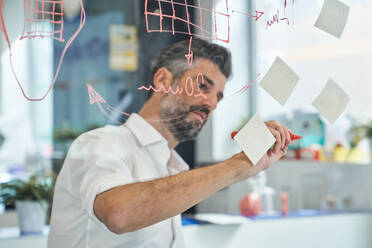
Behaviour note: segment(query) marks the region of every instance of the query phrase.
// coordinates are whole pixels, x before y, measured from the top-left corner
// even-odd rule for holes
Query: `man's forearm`
[[[253,168],[245,163],[237,163],[227,159],[227,161],[214,165],[181,173],[176,175],[158,179],[152,181],[135,183],[114,188],[97,196],[94,207],[95,212],[98,218],[101,219],[110,230],[118,234],[137,230],[164,220],[181,213],[204,199],[210,195],[231,184],[239,181],[247,177],[249,170],[247,166],[252,168],[252,173],[254,174]]]

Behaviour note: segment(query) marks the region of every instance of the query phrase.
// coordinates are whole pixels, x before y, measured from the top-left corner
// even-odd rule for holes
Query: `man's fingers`
[[[287,147],[291,142],[292,141],[290,135],[291,130],[286,127],[283,127],[285,131],[286,137],[286,142],[285,143]]]
[[[281,158],[285,156],[286,155],[288,150],[288,146],[286,146],[285,149],[281,150],[282,156],[281,154]]]
[[[288,146],[291,142],[292,140],[290,134],[291,130],[284,126],[280,126],[282,125],[278,122],[273,120],[273,121],[264,122],[268,127],[273,135],[276,139],[276,143],[274,147],[273,152],[277,154],[279,151],[280,150],[286,150]]]
[[[267,153],[268,156],[270,157],[272,154],[272,150],[270,148]]]
[[[271,131],[276,140],[276,142],[274,146],[274,153],[278,153],[281,148],[282,145],[281,136],[279,132],[276,130],[272,129],[269,131]]]
[[[279,127],[275,129],[278,130],[280,134],[281,138],[281,149],[284,149],[286,144],[286,135],[285,131],[283,127]]]

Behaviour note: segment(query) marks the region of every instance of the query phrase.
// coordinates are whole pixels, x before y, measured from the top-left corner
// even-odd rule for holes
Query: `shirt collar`
[[[183,171],[189,170],[189,166],[175,150],[172,150],[171,153],[170,158],[168,162],[168,168],[171,175],[176,174]]]
[[[160,142],[165,142],[166,145],[168,145],[168,142],[155,128],[139,115],[135,113],[133,113],[129,118],[124,125],[130,129],[134,135],[138,140],[140,142],[141,146],[148,146],[148,145]]]

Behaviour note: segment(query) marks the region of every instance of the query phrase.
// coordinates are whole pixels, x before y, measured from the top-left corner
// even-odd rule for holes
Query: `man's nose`
[[[204,99],[204,103],[208,108],[211,111],[215,110],[217,106],[218,101],[216,96],[214,96],[210,94],[209,94],[205,96],[207,97],[205,98]]]

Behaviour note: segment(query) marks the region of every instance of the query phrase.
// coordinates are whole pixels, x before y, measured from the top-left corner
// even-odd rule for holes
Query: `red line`
[[[32,6],[31,0],[29,0],[28,5],[29,5],[28,8],[28,17],[32,16],[31,15],[31,8],[32,10],[31,6]],[[25,7],[26,9],[26,4]]]
[[[56,31],[43,31],[43,33],[48,34],[57,34],[61,32],[60,30]],[[26,32],[28,34],[40,33],[40,31],[38,30],[34,31],[30,31]]]
[[[192,40],[192,36],[190,37],[189,46],[189,54],[191,54],[191,50]]]
[[[64,22],[64,17],[62,14],[61,19],[60,35],[60,40],[64,40],[63,38]],[[62,2],[60,3],[61,11],[63,14],[64,8],[64,2]],[[53,17],[54,19],[54,16]]]
[[[10,39],[9,38],[7,33],[5,24],[2,11],[3,5],[3,1],[1,0],[0,3],[0,16],[1,28],[4,34],[5,38],[6,41],[9,47],[11,47]],[[12,52],[10,50],[10,57]]]
[[[30,8],[26,8],[27,5],[26,0],[24,0],[24,10],[25,20],[23,29],[21,37],[22,36],[25,34],[26,30],[27,20],[28,20],[30,16],[29,15]],[[30,4],[30,0],[29,1],[28,3]],[[2,4],[2,1],[1,2]],[[10,48],[10,45],[9,46]]]
[[[236,10],[232,10],[232,13],[236,13],[244,15],[251,17],[253,17],[251,14],[244,12]]]
[[[44,21],[49,23],[56,24],[63,24],[63,22],[61,21],[55,21],[47,19]],[[27,19],[27,22],[36,22],[36,23],[40,22],[40,20],[34,19],[29,20],[31,19]]]
[[[189,46],[189,50],[188,54],[185,55],[185,56],[187,59],[188,65],[191,66],[192,66],[193,60],[193,52],[191,50],[192,40],[192,36],[190,36]]]
[[[18,39],[22,40],[25,39],[29,38],[27,39],[42,38],[49,38],[54,39],[61,42],[65,42],[65,40],[58,37],[56,37],[52,35],[45,35],[37,34],[39,35],[28,36],[30,35],[26,36],[22,36]]]
[[[36,0],[40,2],[51,3],[56,2],[60,2],[62,1],[58,1],[44,0]]]
[[[200,8],[200,6],[190,5],[188,4],[187,6],[193,8],[199,9],[205,11],[217,14],[228,17],[229,17],[231,16],[227,13],[225,13],[213,10],[205,8]],[[186,6],[186,5],[182,3],[178,2],[174,2],[175,5]],[[157,0],[159,1],[167,3],[171,3],[171,1],[167,0]]]
[[[125,112],[123,112],[117,109],[112,107],[113,106],[108,105],[107,107],[111,109],[111,111],[116,111],[124,115],[129,116],[130,116],[130,114]]]
[[[172,32],[174,36],[175,32],[175,28],[174,26],[175,24],[175,20],[176,16],[175,11],[174,1],[172,0],[171,1],[173,14],[172,19]]]
[[[45,30],[45,12],[44,14],[45,8],[45,2],[44,1],[40,2],[42,3],[42,22],[43,22],[42,26],[42,30]]]
[[[38,5],[38,1],[36,1],[35,4],[35,9],[38,11],[39,7]],[[38,12],[37,13],[36,11],[37,19],[39,18]],[[33,8],[32,11],[33,12],[35,13],[35,11]],[[38,26],[36,26],[36,30],[38,30]]]
[[[231,29],[230,24],[230,16],[229,14],[228,21],[228,34],[227,43],[229,43],[230,39],[230,27]],[[226,0],[226,8],[228,15],[229,13],[229,4],[228,0]]]
[[[55,2],[53,2],[53,7],[52,11],[54,14],[55,10]],[[55,20],[55,15],[52,15],[52,19],[54,23]],[[53,33],[55,29],[55,25],[53,25]]]
[[[255,18],[255,21],[257,21],[263,16],[264,12],[259,11],[255,10],[256,14],[255,16],[251,15],[251,14],[236,10],[232,10],[232,13],[236,13],[248,16],[249,17]],[[259,14],[261,15],[258,15]]]
[[[210,40],[215,40],[215,39],[211,37],[213,36],[203,36],[199,34],[193,34],[193,36],[195,36],[203,38]],[[186,32],[179,31],[175,31],[175,33],[188,35],[188,33]],[[227,39],[217,39],[222,42],[229,43],[229,40]],[[156,32],[160,32],[160,30],[151,30],[147,32],[151,33]],[[163,32],[167,32],[171,33],[173,31],[169,30],[163,30]]]
[[[251,80],[250,81],[247,85],[244,86],[240,89],[234,93],[233,92],[232,96],[236,94],[243,93],[249,89],[253,83],[255,81]],[[261,75],[261,73],[260,72],[257,76],[257,80]]]
[[[179,17],[177,17],[174,19],[187,23],[187,21]],[[148,15],[159,16],[161,15],[157,13],[150,12],[149,14],[148,12]],[[190,25],[200,29],[202,29],[201,27],[195,24],[191,23],[190,24]],[[173,16],[168,15],[164,15],[163,13],[163,17],[168,18],[173,18]],[[159,30],[156,31],[160,32],[167,31],[165,30],[161,31]],[[211,33],[205,30],[204,31],[210,34]],[[184,34],[189,34],[188,32],[184,32]],[[181,32],[175,31],[175,33],[179,33]],[[150,32],[149,29],[148,32]]]
[[[63,13],[57,12],[55,12],[54,7],[52,12],[48,11],[44,11],[36,9],[32,9],[30,10],[34,13],[42,14],[42,15],[46,14],[54,16],[56,15],[59,16],[63,16]],[[54,6],[55,6],[54,2],[53,5]]]
[[[195,36],[208,39],[213,40],[212,36],[203,36],[200,34],[193,34],[193,36]],[[179,34],[183,34],[188,35],[188,32],[179,31],[175,31],[175,33]],[[155,30],[157,29],[148,31],[150,33],[156,32],[160,32],[160,30]],[[171,30],[163,30],[163,32],[170,33],[173,31]]]
[[[146,28],[148,32],[149,30],[148,15],[149,12],[147,11],[148,1],[149,0],[145,0],[145,8],[144,15],[145,13]]]
[[[188,10],[188,7],[187,0],[185,0],[185,2],[186,6],[185,4],[187,19],[188,29],[189,35],[191,35],[190,24],[190,18]]]
[[[162,23],[163,21],[163,16],[162,11],[161,2],[162,1],[158,0],[158,2],[160,13],[160,21],[159,19],[160,23],[160,30],[164,30],[163,29]],[[159,31],[161,32],[163,31]]]
[[[216,14],[214,11],[214,19],[215,33],[215,39],[218,40],[217,31],[217,23]],[[215,0],[212,0],[212,6],[215,11]]]
[[[204,32],[202,26],[203,28],[203,17],[201,5],[201,0],[198,0],[199,6],[198,8],[200,12],[200,25],[202,33],[203,36],[204,34]]]

